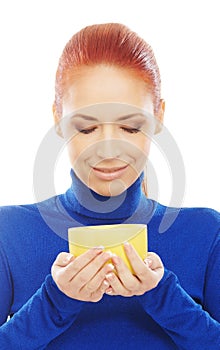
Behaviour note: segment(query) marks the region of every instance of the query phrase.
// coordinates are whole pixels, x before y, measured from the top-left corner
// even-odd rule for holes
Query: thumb
[[[153,252],[149,252],[145,260],[144,259],[144,263],[152,270],[155,270],[163,266],[163,264],[160,258],[157,254]]]
[[[58,266],[63,267],[67,266],[74,258],[74,256],[70,253],[66,252],[62,252],[60,253],[59,253],[54,263],[54,264]]]

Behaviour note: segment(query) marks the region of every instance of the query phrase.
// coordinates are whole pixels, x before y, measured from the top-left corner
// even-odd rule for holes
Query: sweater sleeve
[[[6,322],[12,302],[13,297],[12,292],[12,283],[10,271],[8,264],[7,258],[4,252],[1,242],[0,243],[0,325]]]
[[[80,301],[70,298],[60,291],[53,280],[52,276],[48,275],[42,285],[38,290],[9,321],[3,324],[0,328],[0,350],[17,350],[44,349],[51,341],[62,333],[72,325],[85,302]],[[4,310],[4,300],[0,299],[0,314],[2,309]]]
[[[220,350],[220,324],[219,322],[220,312],[219,308],[220,304],[219,272],[220,260],[220,249],[214,248],[215,256],[209,261],[210,265],[207,270],[207,284],[205,292],[206,304],[206,309],[194,301],[181,286],[176,275],[172,272],[166,269],[163,277],[157,287],[141,296],[137,297],[145,310],[164,330],[172,339],[179,349],[190,350],[195,350],[199,349],[208,350]],[[211,270],[214,263],[214,271]]]
[[[212,317],[220,322],[220,229],[217,236],[210,253],[209,260],[207,267],[205,279],[204,296],[204,309],[208,311]],[[220,344],[219,347],[220,349]]]

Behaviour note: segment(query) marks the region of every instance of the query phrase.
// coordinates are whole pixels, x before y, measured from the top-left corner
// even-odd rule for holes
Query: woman
[[[158,132],[162,125],[165,105],[160,95],[160,75],[152,49],[144,40],[125,26],[116,23],[89,26],[75,34],[67,44],[59,61],[56,78],[56,92],[53,110],[57,132],[67,144],[71,166],[72,186],[64,193],[35,204],[1,207],[0,212],[0,268],[1,278],[0,301],[0,349],[132,349],[136,347],[142,349],[220,349],[220,285],[219,274],[220,258],[219,213],[209,208],[171,208],[168,212],[166,207],[148,198],[144,190],[144,170],[153,134]],[[75,226],[126,223],[148,224],[149,254],[144,262],[129,243],[123,246],[135,273],[131,273],[120,258],[103,251],[103,247],[95,247],[77,258],[68,253],[67,229]],[[176,213],[176,219],[163,234],[159,233],[160,224],[165,215],[168,223],[172,213]],[[105,264],[111,258],[112,264]],[[6,323],[8,315],[12,316]]]

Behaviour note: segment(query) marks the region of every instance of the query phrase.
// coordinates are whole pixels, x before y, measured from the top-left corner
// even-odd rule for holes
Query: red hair
[[[128,69],[134,73],[147,83],[148,87],[152,95],[154,106],[154,113],[157,114],[160,105],[161,83],[159,69],[151,46],[147,43],[134,32],[124,25],[119,23],[106,23],[88,26],[73,35],[66,45],[60,58],[56,74],[55,93],[55,101],[54,106],[59,117],[62,117],[62,101],[65,84],[71,73],[76,72],[80,67],[97,65],[101,63]]]

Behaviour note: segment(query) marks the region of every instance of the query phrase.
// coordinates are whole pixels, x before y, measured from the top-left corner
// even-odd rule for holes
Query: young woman
[[[56,78],[56,91],[53,109],[57,133],[64,139],[67,145],[71,166],[72,185],[65,193],[34,204],[7,206],[0,208],[0,274],[1,278],[0,299],[0,349],[135,349],[220,349],[220,281],[219,277],[220,257],[220,214],[210,208],[168,208],[146,197],[144,171],[152,137],[161,129],[165,105],[160,95],[160,79],[159,70],[151,47],[135,33],[122,24],[110,23],[89,26],[76,33],[66,45],[59,62]],[[136,274],[131,273],[122,260],[99,247],[95,247],[77,258],[68,253],[67,231],[69,227],[122,223],[142,223],[148,226],[149,254],[144,262],[131,245],[125,244],[124,249]],[[160,234],[160,225],[164,217],[169,224],[165,233]],[[172,223],[171,216],[175,213],[176,219]],[[112,264],[105,264],[111,258]]]

